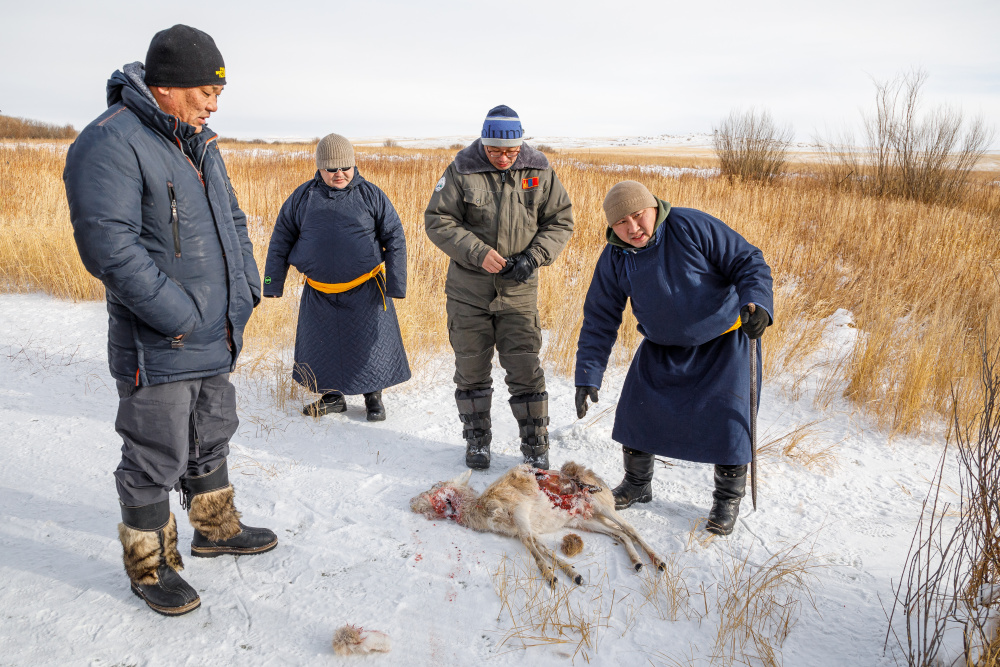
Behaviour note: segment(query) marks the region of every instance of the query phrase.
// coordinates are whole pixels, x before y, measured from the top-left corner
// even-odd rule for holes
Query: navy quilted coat
[[[659,225],[650,243],[642,249],[616,247],[610,242],[598,260],[586,300],[576,360],[576,386],[600,386],[620,326],[625,305],[629,300],[643,339],[631,363],[617,407],[612,439],[631,448],[673,458],[725,465],[744,465],[751,459],[749,338],[739,329],[727,332],[738,320],[741,307],[751,302],[765,309],[773,319],[772,277],[760,251],[720,220],[692,208],[673,208],[661,201]],[[758,363],[757,387],[762,382]]]
[[[113,377],[141,386],[232,372],[242,345],[242,331],[260,297],[260,280],[247,231],[245,214],[240,210],[212,131],[205,127],[200,132],[160,110],[142,80],[142,65],[134,63],[114,73],[107,84],[108,110],[84,129],[68,151],[64,179],[77,248],[87,270],[104,283],[109,314],[108,357]],[[181,345],[171,340],[184,333]]]
[[[282,296],[289,265],[317,283],[349,283],[385,262],[385,273],[343,293],[326,294],[304,284],[300,305],[295,345],[294,379],[312,391],[357,394],[373,392],[409,380],[410,372],[392,299],[406,297],[406,245],[401,220],[383,190],[363,178],[356,167],[352,181],[341,190],[327,186],[317,172],[313,179],[299,186],[282,206],[271,237],[265,269],[264,296]]]

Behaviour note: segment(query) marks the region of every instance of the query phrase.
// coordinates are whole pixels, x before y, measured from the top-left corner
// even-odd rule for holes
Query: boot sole
[[[192,557],[211,558],[223,555],[254,555],[268,552],[276,548],[278,541],[277,539],[271,543],[255,548],[214,547],[196,547],[192,544],[191,553]]]
[[[373,422],[382,421],[386,421],[386,414],[384,413],[378,414],[374,414],[368,413],[367,417],[367,421]]]
[[[302,414],[306,416],[313,416],[318,417],[333,413],[344,413],[347,409],[346,403],[343,405],[335,405],[327,407],[312,408],[308,407],[302,409]]]
[[[200,607],[201,603],[200,596],[186,605],[179,607],[164,607],[150,602],[134,584],[131,584],[131,589],[134,594],[145,602],[150,609],[162,615],[169,616],[179,616],[190,612]]]
[[[485,464],[478,464],[471,462],[467,459],[466,464],[468,468],[478,470],[485,470],[490,468],[490,462],[486,462]]]
[[[735,529],[735,525],[730,530],[726,531],[719,527],[712,524],[707,524],[704,530],[709,533],[719,536],[727,536],[732,534]]]
[[[652,501],[652,496],[647,497],[642,497],[634,499],[627,503],[622,503],[620,504],[616,502],[615,506],[615,510],[621,510],[629,508],[635,504],[642,503],[648,503]]]

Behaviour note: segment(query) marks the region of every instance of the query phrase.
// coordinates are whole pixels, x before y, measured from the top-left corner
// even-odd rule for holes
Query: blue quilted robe
[[[660,201],[659,224],[650,243],[643,249],[623,248],[610,243],[599,258],[586,299],[576,361],[576,385],[600,387],[611,350],[615,342],[626,303],[629,299],[643,338],[627,374],[617,408],[612,438],[625,446],[653,454],[692,461],[728,465],[743,465],[751,460],[749,338],[739,329],[726,333],[738,319],[741,307],[749,302],[764,308],[774,321],[771,272],[760,251],[718,219],[695,209],[672,208]],[[759,390],[761,379],[759,363],[756,381]]]
[[[386,273],[343,293],[325,294],[306,284],[303,288],[296,334],[294,379],[314,392],[370,393],[409,380],[410,372],[392,299],[406,297],[406,246],[401,220],[385,193],[364,179],[356,168],[354,177],[347,187],[339,191],[324,184],[318,172],[313,179],[299,186],[282,206],[270,240],[266,263],[263,296],[282,296],[289,264],[314,281],[325,283],[351,282],[385,261]]]

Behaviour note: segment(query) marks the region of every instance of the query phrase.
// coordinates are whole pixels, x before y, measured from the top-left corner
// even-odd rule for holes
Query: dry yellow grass
[[[818,399],[825,405],[842,392],[891,432],[918,432],[930,415],[947,415],[952,384],[957,381],[960,392],[977,391],[976,383],[961,380],[974,374],[976,359],[965,342],[987,321],[999,324],[1000,303],[994,270],[1000,258],[995,173],[982,174],[978,199],[955,207],[930,206],[909,201],[870,198],[832,189],[806,172],[768,186],[693,175],[668,178],[650,167],[710,168],[713,160],[699,155],[654,156],[640,151],[578,150],[549,155],[575,204],[576,232],[554,266],[542,269],[539,298],[543,327],[550,331],[545,364],[559,373],[571,373],[584,300],[595,260],[604,244],[603,196],[614,183],[631,177],[674,205],[699,208],[722,219],[762,249],[775,275],[777,320],[765,335],[764,371],[769,376],[788,370],[792,383],[818,370],[806,360],[820,345],[818,322],[841,307],[852,312],[860,334],[855,355],[826,371]],[[74,248],[61,177],[66,142],[35,145],[0,145],[0,278],[6,291],[42,291],[69,299],[102,299],[103,288],[84,271]],[[443,288],[447,259],[423,233],[423,210],[435,183],[454,155],[452,150],[422,150],[393,147],[358,147],[358,164],[364,176],[385,190],[402,217],[410,252],[408,297],[397,304],[404,341],[414,366],[447,351]],[[263,266],[270,230],[283,200],[315,171],[311,144],[273,145],[223,143],[226,163],[248,220],[258,262]],[[287,381],[297,308],[296,296],[287,294],[283,299],[266,299],[250,321],[242,373],[271,378],[275,401],[298,400],[300,392]],[[639,340],[632,317],[627,313],[614,359],[626,363]]]

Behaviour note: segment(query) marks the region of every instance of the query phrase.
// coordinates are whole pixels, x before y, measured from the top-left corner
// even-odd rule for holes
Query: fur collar
[[[476,139],[473,143],[462,150],[457,154],[454,160],[455,167],[460,174],[466,174],[499,171],[488,160],[480,139]],[[550,165],[545,155],[539,151],[533,148],[526,143],[522,143],[518,158],[509,169],[510,171],[522,169],[549,169]]]

